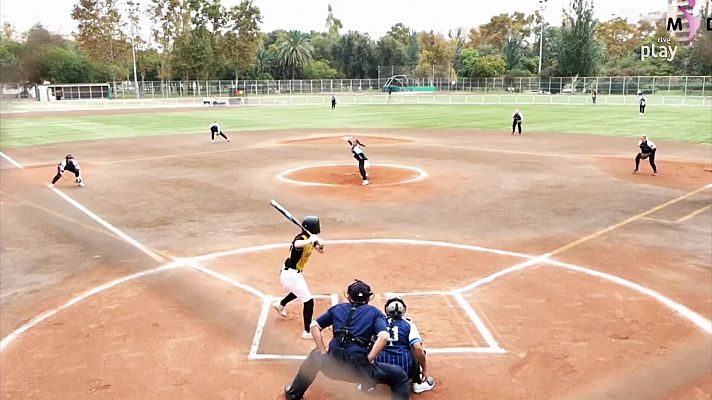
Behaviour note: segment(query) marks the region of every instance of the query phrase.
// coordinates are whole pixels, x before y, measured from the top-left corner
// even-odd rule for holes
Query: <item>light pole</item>
[[[540,22],[541,26],[540,37],[540,46],[539,57],[538,74],[541,76],[543,56],[543,47],[544,25],[543,12],[546,8],[546,4],[548,0],[539,0]]]
[[[134,5],[133,1],[129,1],[128,4],[130,8],[130,18],[131,40],[132,54],[133,64],[134,82],[136,94],[136,98],[140,98],[139,85],[138,87],[137,73],[136,58],[134,38],[135,35],[134,30],[134,11],[133,7]]]

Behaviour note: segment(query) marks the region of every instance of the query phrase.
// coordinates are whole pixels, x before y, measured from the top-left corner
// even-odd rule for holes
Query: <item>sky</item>
[[[266,32],[276,29],[290,29],[323,31],[327,14],[327,5],[332,4],[334,15],[342,21],[345,30],[356,30],[369,33],[371,37],[378,38],[384,35],[393,24],[400,22],[418,31],[433,31],[445,34],[451,29],[462,27],[468,29],[485,23],[494,15],[519,11],[531,13],[538,8],[538,0],[511,0],[503,1],[491,0],[439,0],[433,1],[410,0],[252,0],[260,8],[264,17],[262,30]],[[38,21],[51,31],[67,35],[76,30],[76,25],[70,16],[73,5],[79,0],[1,0],[0,5],[0,19],[11,23],[18,32],[24,32]],[[610,19],[612,15],[624,17],[634,20],[641,14],[657,11],[667,11],[667,0],[595,0],[596,16],[600,19]],[[562,10],[569,0],[548,0],[548,8],[544,15],[549,23],[560,24]],[[237,4],[241,0],[221,0],[228,7]]]

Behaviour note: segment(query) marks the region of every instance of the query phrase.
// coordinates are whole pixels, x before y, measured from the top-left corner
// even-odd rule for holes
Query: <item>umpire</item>
[[[361,384],[367,387],[382,383],[390,386],[393,400],[402,400],[409,399],[409,378],[400,367],[374,362],[389,339],[385,317],[379,309],[368,304],[373,296],[370,286],[364,282],[357,280],[348,287],[346,292],[349,303],[336,304],[313,322],[310,328],[316,347],[302,364],[292,383],[285,386],[284,391],[287,400],[300,400],[320,371],[331,379]],[[327,350],[322,337],[321,331],[329,326],[333,327],[334,337],[330,342]],[[368,348],[373,336],[377,337],[373,347]]]

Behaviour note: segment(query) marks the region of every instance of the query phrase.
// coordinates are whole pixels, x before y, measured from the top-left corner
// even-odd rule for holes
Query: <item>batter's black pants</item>
[[[639,109],[640,114],[644,114],[645,112],[645,107],[647,106],[643,105],[640,105]]]
[[[650,165],[652,168],[654,173],[657,173],[657,171],[655,163],[655,159],[656,149],[653,149],[651,153],[647,154],[638,153],[635,160],[635,171],[638,171],[640,162],[641,158],[642,159],[648,158],[649,160]]]
[[[80,179],[80,170],[79,168],[75,168],[73,164],[67,163],[66,168],[65,166],[65,171],[73,172],[76,178],[76,179]],[[51,183],[54,184],[62,177],[62,173],[58,166],[57,171],[57,173],[53,179]]]
[[[221,136],[227,140],[229,140],[227,136],[221,131],[219,131],[219,134],[217,131],[211,130],[211,140],[213,140],[214,141],[216,133],[217,133]]]
[[[522,133],[521,124],[521,120],[517,121],[513,121],[512,130],[512,134],[514,134],[516,129],[518,128],[518,133],[520,134]]]
[[[331,379],[348,382],[358,383],[366,387],[372,387],[378,384],[387,384],[391,389],[391,400],[406,400],[410,398],[410,388],[408,376],[402,368],[382,363],[369,363],[365,354],[351,355],[346,355],[344,359],[329,353],[322,355],[318,349],[314,349],[300,367],[298,372],[286,393],[287,400],[301,400],[304,394],[315,379],[319,371]]]
[[[365,161],[368,159],[363,155],[354,155],[354,158],[356,158],[359,164],[359,171],[363,180],[368,180],[368,177],[367,172],[365,168]]]

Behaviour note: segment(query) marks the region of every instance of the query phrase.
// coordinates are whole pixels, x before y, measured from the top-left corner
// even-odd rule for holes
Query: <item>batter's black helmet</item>
[[[406,311],[407,307],[405,303],[401,298],[397,297],[391,297],[386,301],[384,309],[385,313],[390,317],[397,318],[402,318]]]
[[[312,234],[319,234],[320,232],[320,222],[318,217],[316,216],[307,216],[303,218],[302,227]]]

